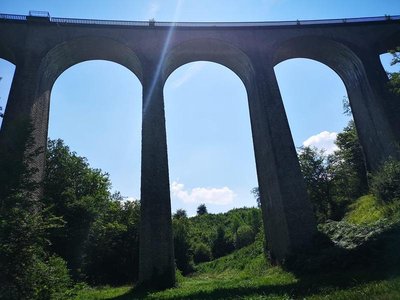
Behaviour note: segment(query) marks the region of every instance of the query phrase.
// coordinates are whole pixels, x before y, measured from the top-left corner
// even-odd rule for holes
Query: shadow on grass
[[[344,290],[349,289],[356,286],[374,281],[388,279],[400,274],[400,272],[394,273],[379,273],[379,277],[374,270],[364,270],[366,269],[344,274],[340,273],[330,274],[323,274],[320,276],[311,276],[302,278],[296,283],[277,285],[269,285],[267,284],[255,287],[221,287],[210,290],[202,290],[196,291],[187,295],[174,295],[171,299],[181,300],[188,299],[200,300],[215,299],[221,299],[240,298],[248,296],[278,296],[296,298],[301,298],[337,289]],[[121,300],[144,299],[152,292],[141,291],[133,289],[124,295],[113,298],[111,300]]]
[[[396,226],[373,240],[367,242],[357,249],[347,250],[330,245],[326,245],[317,252],[307,255],[297,257],[292,263],[288,270],[296,275],[298,282],[286,284],[267,284],[245,287],[241,286],[233,287],[224,286],[224,282],[221,282],[221,286],[208,290],[198,290],[186,295],[171,295],[171,299],[193,299],[197,300],[210,299],[227,299],[258,295],[263,296],[283,296],[297,298],[301,298],[317,294],[324,294],[334,290],[345,290],[374,281],[389,279],[400,276],[400,245],[399,241],[400,231],[400,226]],[[153,292],[140,289],[132,289],[129,293],[111,299],[115,300],[121,300],[144,299]]]

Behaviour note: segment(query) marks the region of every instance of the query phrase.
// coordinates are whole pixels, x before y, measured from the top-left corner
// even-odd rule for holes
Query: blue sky
[[[183,207],[193,216],[199,203],[205,203],[211,212],[226,211],[234,207],[255,206],[255,201],[249,192],[257,183],[246,92],[240,79],[230,70],[220,65],[207,62],[196,62],[181,67],[170,76],[164,89],[165,97],[172,205],[172,211]],[[138,198],[140,194],[140,153],[141,87],[139,81],[131,72],[119,65],[104,61],[90,61],[71,67],[58,78],[52,90],[49,134],[50,138],[61,138],[77,153],[88,158],[91,165],[109,173],[114,189],[131,198]],[[157,21],[259,21],[361,17],[400,14],[399,0],[378,1],[374,0],[323,1],[319,0],[239,0],[235,1],[197,0],[154,0],[146,1],[124,0],[48,1],[20,0],[1,0],[0,13],[26,14],[31,10],[44,10],[57,17],[134,20],[147,20],[154,17]],[[349,118],[342,114],[342,100],[346,93],[343,83],[333,71],[318,62],[302,59],[281,62],[275,69],[296,146],[307,145],[316,145],[332,151],[334,137],[347,123]],[[0,61],[0,106],[4,107],[13,73],[13,66],[4,61]],[[388,65],[390,57],[385,56],[383,64]]]

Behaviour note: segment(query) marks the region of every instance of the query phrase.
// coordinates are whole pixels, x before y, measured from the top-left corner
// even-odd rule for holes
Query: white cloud
[[[205,62],[196,62],[198,63],[191,64],[185,71],[182,75],[182,76],[173,81],[171,84],[174,89],[178,88],[191,79],[196,75],[204,68],[205,64]]]
[[[139,198],[136,197],[128,196],[127,197],[123,197],[122,201],[121,199],[120,202],[124,203],[130,201],[135,201]]]
[[[306,140],[303,142],[303,146],[308,147],[315,147],[319,149],[324,149],[327,154],[331,154],[335,151],[339,149],[338,148],[334,143],[336,139],[338,133],[334,132],[323,131],[323,132],[317,134],[310,137]]]
[[[171,185],[171,191],[174,196],[181,200],[185,203],[201,203],[221,205],[226,205],[232,203],[236,195],[232,190],[227,187],[217,188],[205,188],[201,187],[193,188],[191,191],[185,190],[184,184],[174,181]]]

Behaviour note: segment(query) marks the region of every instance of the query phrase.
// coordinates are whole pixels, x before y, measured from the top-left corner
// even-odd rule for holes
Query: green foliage
[[[73,152],[60,140],[49,140],[48,144],[45,175],[43,186],[44,190],[44,200],[46,204],[51,207],[51,211],[54,215],[63,219],[65,223],[64,227],[55,228],[50,231],[51,250],[58,255],[65,259],[75,278],[79,278],[82,266],[82,262],[84,247],[84,243],[88,237],[91,225],[102,213],[106,208],[111,196],[109,192],[110,183],[107,174],[102,173],[100,170],[90,168],[86,159],[78,156]]]
[[[193,259],[196,264],[203,262],[207,262],[211,260],[212,258],[212,253],[210,247],[204,243],[201,242],[196,244],[193,247]]]
[[[395,201],[400,201],[400,161],[390,159],[384,163],[380,169],[374,174],[371,180],[371,189],[374,195],[383,203],[389,203]]]
[[[355,127],[354,122],[350,121],[348,125],[342,132],[337,135],[336,145],[338,146],[338,150],[333,154],[328,156],[314,148],[306,147],[301,148],[299,152],[299,162],[305,181],[309,198],[312,204],[318,223],[322,223],[329,219],[340,220],[344,217],[349,205],[361,196],[366,194],[368,190],[368,185],[367,174],[363,155]]]
[[[255,243],[213,261],[197,265],[197,272],[190,277],[180,278],[178,287],[159,292],[151,292],[142,293],[138,290],[127,287],[94,289],[84,291],[76,300],[105,299],[195,299],[199,300],[210,299],[377,299],[397,299],[400,294],[399,253],[400,255],[399,228],[395,229],[392,225],[379,229],[383,225],[377,225],[372,235],[368,237],[368,231],[364,231],[366,227],[350,226],[343,222],[332,222],[327,225],[327,229],[338,241],[337,246],[331,247],[324,254],[325,258],[318,257],[302,260],[302,264],[317,264],[323,262],[323,266],[308,273],[295,273],[287,271],[279,267],[270,267],[264,256],[262,239],[257,239]],[[340,240],[346,240],[351,250],[335,251],[340,245]],[[355,266],[349,262],[349,258],[354,259],[360,258],[359,265]],[[365,266],[371,258],[377,261],[377,265]],[[386,260],[391,264],[382,269],[379,263]],[[365,248],[366,245],[374,250],[368,252]]]
[[[187,212],[183,209],[178,209],[173,216],[174,219],[187,218]]]
[[[197,272],[201,274],[203,273],[212,274],[220,274],[224,272],[229,272],[233,271],[238,272],[244,272],[250,275],[255,275],[254,269],[257,268],[258,275],[260,275],[260,267],[264,273],[267,268],[268,264],[265,259],[265,256],[263,252],[263,241],[261,237],[255,242],[232,253],[215,260],[205,263],[201,264],[197,266]],[[258,267],[254,266],[254,261],[257,261]]]
[[[298,156],[301,169],[306,185],[308,196],[313,206],[314,212],[319,223],[324,221],[329,218],[330,210],[330,179],[327,163],[327,158],[322,150],[320,152],[317,148],[305,147],[301,147]]]
[[[185,275],[193,271],[192,257],[190,241],[189,242],[188,221],[184,217],[179,219],[174,219],[172,223],[173,229],[174,248],[175,256],[175,260],[177,268]]]
[[[251,195],[252,193],[255,199],[256,199],[258,209],[259,208],[261,208],[261,199],[260,194],[259,187],[255,187],[250,191],[251,193]]]
[[[230,210],[226,213],[214,214],[208,214],[201,216],[196,216],[188,219],[190,224],[189,229],[191,244],[195,245],[197,243],[201,242],[211,246],[217,235],[218,226],[224,228],[224,233],[228,240],[229,240],[233,243],[238,228],[242,225],[247,225],[251,226],[254,232],[258,233],[262,227],[261,210],[257,208],[242,208]]]
[[[212,250],[212,254],[214,258],[218,258],[230,253],[234,250],[234,244],[232,240],[225,234],[225,230],[224,227],[220,226],[217,229],[215,237],[212,241],[211,250]]]
[[[207,210],[207,209],[205,204],[200,204],[197,209],[197,215],[199,216],[204,215],[208,213]]]
[[[37,261],[35,265],[35,269],[33,271],[35,279],[37,285],[34,290],[34,299],[47,300],[55,299],[60,300],[65,299],[69,299],[73,293],[72,286],[72,282],[67,268],[66,263],[62,258],[55,256],[51,256],[45,261]]]
[[[385,208],[377,200],[373,195],[366,195],[361,197],[349,206],[348,213],[346,213],[344,220],[352,224],[358,225],[367,224],[372,224],[376,222],[385,217]]]
[[[344,215],[348,205],[361,196],[366,194],[368,190],[368,186],[367,173],[363,154],[361,146],[359,142],[354,122],[350,121],[347,127],[340,133],[337,136],[336,144],[339,149],[329,158],[330,162],[329,168],[330,176],[332,179],[331,191],[332,199],[331,203],[332,207],[331,219],[340,220]]]
[[[243,225],[239,227],[236,234],[235,247],[237,249],[239,249],[248,245],[255,241],[254,240],[255,235],[251,226],[247,225]]]
[[[372,224],[355,225],[348,223],[344,221],[336,222],[338,221],[331,221],[324,224],[319,224],[319,229],[323,232],[328,235],[333,242],[343,248],[348,249],[353,249],[358,247],[362,245],[367,241],[372,240],[378,236],[383,232],[391,228],[392,224],[384,220],[380,220]]]
[[[389,77],[389,87],[392,92],[396,94],[400,95],[400,72],[391,72],[393,73],[388,73]],[[391,65],[394,65],[400,63],[400,47],[398,47],[395,49],[390,51],[390,52],[393,56],[391,63]]]
[[[83,263],[83,272],[91,284],[102,284],[120,284],[131,283],[137,280],[138,276],[139,229],[140,215],[140,201],[130,201],[122,202],[117,199],[109,202],[107,207],[101,215],[93,224],[90,229],[87,241],[85,243]]]
[[[46,250],[46,231],[59,226],[58,219],[53,217],[45,207],[38,196],[37,190],[38,185],[33,179],[37,170],[32,166],[41,149],[35,149],[33,139],[31,134],[32,128],[29,122],[23,122],[16,124],[15,130],[20,134],[15,137],[14,151],[0,154],[0,181],[1,185],[0,198],[0,283],[0,299],[64,299],[65,293],[70,284],[69,276],[64,261],[60,258],[49,256]]]

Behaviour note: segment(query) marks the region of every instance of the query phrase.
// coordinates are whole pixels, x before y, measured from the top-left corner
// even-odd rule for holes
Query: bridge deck
[[[261,27],[289,26],[308,25],[327,25],[349,23],[366,23],[375,22],[396,21],[400,21],[400,15],[391,16],[387,16],[352,18],[330,19],[308,20],[284,21],[247,22],[160,22],[149,20],[151,21],[133,21],[111,20],[84,19],[34,16],[36,20],[41,19],[53,23],[75,24],[100,25],[131,26],[147,26],[151,25],[165,27],[175,26],[178,27]],[[24,21],[28,21],[31,16],[8,14],[0,14],[0,20]]]

